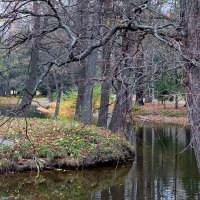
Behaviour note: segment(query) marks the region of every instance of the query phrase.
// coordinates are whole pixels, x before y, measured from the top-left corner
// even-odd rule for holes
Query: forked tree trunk
[[[124,128],[126,123],[126,118],[128,113],[131,109],[131,95],[130,91],[129,78],[131,74],[131,72],[130,68],[132,67],[133,63],[131,58],[130,57],[131,52],[132,53],[133,49],[131,48],[130,39],[132,35],[133,34],[130,34],[126,31],[122,31],[122,35],[121,54],[122,56],[121,61],[118,68],[117,68],[115,73],[118,75],[115,75],[117,82],[116,101],[109,126],[109,129],[113,132],[117,133],[118,132]],[[131,11],[131,5],[132,7],[131,1],[126,1],[123,2],[126,6],[125,11],[126,9],[126,14],[131,17],[132,16]]]
[[[90,54],[86,60],[87,61],[85,61],[81,63],[86,63],[80,73],[82,73],[78,84],[78,94],[76,106],[76,118],[81,121],[85,124],[90,124],[92,119],[92,103],[93,89],[93,85],[92,78],[94,78],[95,74],[96,67],[97,53],[96,51]]]
[[[113,132],[118,132],[123,129],[125,125],[126,119],[128,113],[131,109],[131,95],[130,90],[129,79],[131,72],[130,68],[132,64],[132,60],[126,56],[128,55],[126,54],[130,53],[129,44],[129,38],[128,33],[125,33],[122,39],[122,56],[123,54],[122,60],[118,69],[116,73],[118,73],[117,80],[116,102],[113,111],[110,124],[109,125],[109,129]]]
[[[95,76],[97,60],[97,50],[95,50],[83,61],[81,61],[82,67],[83,68],[79,70],[79,74],[78,89],[78,94],[76,106],[76,111],[75,115],[77,119],[81,121],[85,124],[90,124],[92,119],[92,105],[93,89],[93,85],[94,85],[92,80]],[[86,0],[79,0],[78,3],[77,14],[78,12],[78,18],[77,16],[79,27],[78,26],[79,31],[81,26],[82,27],[82,31],[81,35],[86,36],[88,35],[87,25],[89,22],[91,17],[92,19],[92,30],[90,34],[91,38],[95,41],[96,40],[92,38],[98,35],[99,31],[99,26],[97,27],[96,25],[100,24],[101,6],[101,0],[95,0],[94,7],[94,11],[93,16],[89,16],[90,10],[91,9]],[[83,43],[88,43],[84,41],[83,41]]]

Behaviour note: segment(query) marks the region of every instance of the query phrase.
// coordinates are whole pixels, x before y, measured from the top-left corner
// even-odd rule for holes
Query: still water
[[[39,199],[92,200],[139,200],[148,199],[169,200],[173,199],[182,200],[186,199],[191,200],[200,199],[200,178],[196,163],[194,154],[192,149],[188,147],[190,140],[190,131],[181,127],[167,125],[163,126],[148,124],[141,126],[137,126],[133,129],[131,125],[128,129],[129,134],[128,138],[134,146],[137,155],[134,162],[130,165],[114,167],[107,167],[95,169],[91,169],[79,171],[77,170],[55,171],[43,172],[36,181],[36,173],[9,174],[0,175],[0,199]]]

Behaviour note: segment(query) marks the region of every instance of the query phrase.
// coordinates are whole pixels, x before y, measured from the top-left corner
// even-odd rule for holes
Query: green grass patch
[[[14,145],[10,146],[5,145],[1,145],[0,160],[8,160],[15,161],[17,167],[22,162],[24,167],[27,167],[26,162],[31,163],[31,168],[41,161],[44,168],[48,166],[83,167],[93,166],[99,163],[125,161],[132,157],[133,149],[125,139],[106,130],[98,128],[94,126],[85,126],[77,123],[71,126],[61,122],[55,122],[47,120],[41,120],[33,119],[29,120],[27,132],[29,140],[25,135],[26,131],[25,123],[23,119],[16,119],[8,125],[3,126],[0,132],[1,135],[5,134],[8,139],[14,142]]]
[[[149,112],[148,111],[144,109],[144,107],[137,105],[139,104],[134,104],[132,108],[132,112],[133,116],[144,116],[149,114]]]

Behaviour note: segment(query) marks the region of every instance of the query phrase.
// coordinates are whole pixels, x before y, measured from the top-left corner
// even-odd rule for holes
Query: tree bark
[[[144,75],[143,71],[144,61],[143,49],[142,51],[141,45],[138,50],[136,51],[138,51],[135,57],[136,57],[136,61],[135,76],[136,81],[135,85],[136,95],[136,104],[140,105],[141,106],[145,105],[144,104],[143,97],[144,99],[144,88],[143,83]]]
[[[30,67],[29,76],[26,88],[25,88],[22,100],[20,106],[21,110],[25,112],[28,105],[29,106],[30,105],[35,94],[36,89],[38,85],[38,82],[40,82],[41,70],[40,72],[39,63],[40,58],[39,54],[40,54],[39,50],[39,46],[41,41],[41,37],[35,37],[37,38],[32,38],[32,42],[31,55]],[[37,34],[38,33],[40,32],[40,24],[41,26],[40,18],[38,17],[34,17],[33,33]],[[38,2],[33,2],[33,11],[38,14],[39,6]]]
[[[109,125],[109,129],[113,132],[118,132],[124,128],[126,120],[127,113],[131,110],[131,101],[132,103],[131,97],[129,81],[129,77],[131,73],[130,67],[133,61],[126,57],[129,52],[129,37],[126,32],[122,39],[122,51],[123,57],[120,65],[116,73],[119,74],[117,78],[116,76],[117,81],[116,102],[113,111],[111,121]]]
[[[111,50],[111,46],[109,42],[108,44],[103,47],[103,64],[102,68],[103,76],[104,77],[107,79],[103,81],[101,85],[101,96],[99,112],[97,126],[102,127],[108,128],[107,127],[108,116],[109,100],[110,94],[111,82],[109,78],[109,77],[111,74],[110,58]]]
[[[81,121],[85,124],[90,124],[92,119],[92,105],[93,87],[93,83],[92,78],[94,78],[96,69],[97,52],[92,52],[88,57],[82,64],[84,63],[83,69],[80,72],[79,70],[80,75],[81,73],[78,85],[78,94],[76,106],[76,114],[75,112],[76,119],[80,120]]]
[[[49,80],[49,75],[47,75],[46,80],[46,86],[48,98],[49,102],[53,102],[53,96],[51,86]]]
[[[57,120],[58,118],[60,106],[61,98],[63,90],[63,76],[62,72],[60,72],[56,73],[54,69],[54,72],[53,72],[56,88],[56,105],[54,115],[54,119]]]
[[[127,114],[130,110],[131,105],[130,107],[131,97],[129,87],[127,82],[126,81],[128,80],[124,80],[123,83],[119,82],[118,84],[118,88],[116,98],[116,102],[113,111],[111,121],[109,125],[109,130],[110,130],[115,133],[118,132],[124,128],[126,121]]]
[[[92,119],[92,103],[93,89],[93,85],[94,85],[92,80],[95,76],[97,60],[97,50],[95,50],[83,61],[81,61],[82,69],[79,70],[78,75],[79,73],[78,90],[78,94],[76,106],[76,110],[75,114],[76,118],[77,119],[81,121],[85,124],[90,124]],[[77,12],[79,16],[78,17],[78,21],[79,27],[77,28],[83,27],[84,29],[81,33],[87,35],[88,30],[87,29],[87,24],[89,21],[90,16],[88,15],[89,11],[88,3],[85,1],[79,1],[78,4],[78,8]],[[94,6],[93,10],[92,23],[92,30],[90,33],[91,38],[95,41],[94,35],[96,37],[99,33],[99,27],[100,26],[96,27],[96,23],[98,25],[100,21],[101,13],[101,7],[102,1],[100,0],[96,0]],[[84,12],[88,12],[86,17],[80,17],[83,13],[83,9],[85,11]],[[84,44],[88,41],[83,41]]]
[[[90,59],[91,58],[87,58],[84,60],[80,61],[79,69],[78,70],[77,75],[78,73],[77,80],[78,94],[77,98],[75,116],[76,119],[83,122],[85,124],[90,124],[91,119],[92,107],[92,90],[89,79],[92,78],[92,73],[94,69],[90,69],[91,65],[89,65]],[[88,21],[89,23],[89,17],[88,13],[89,13],[87,2],[87,1],[83,0],[79,0],[77,3],[77,26],[78,24],[77,30],[78,30],[83,37],[86,37],[88,33],[87,26]],[[87,42],[87,41],[83,39],[80,39],[80,41],[83,45],[88,43]],[[93,55],[95,54],[92,51]],[[91,57],[91,55],[88,56]],[[94,67],[96,66],[91,66]]]
[[[131,70],[130,69],[133,63],[132,64],[132,59],[130,59],[130,54],[132,50],[130,43],[130,41],[131,35],[126,31],[122,31],[121,54],[122,56],[120,65],[116,68],[114,76],[115,76],[117,82],[116,95],[116,102],[113,111],[110,124],[109,123],[109,128],[111,131],[116,133],[125,128],[127,114],[131,109],[131,101],[132,103],[131,97],[129,81],[129,78],[131,74]],[[126,9],[126,14],[131,17],[131,12],[130,14],[131,8],[131,2],[129,1],[123,1],[126,6],[125,11]]]
[[[176,68],[175,72],[175,76],[176,80],[175,78],[176,88],[175,101],[175,109],[178,109],[178,102],[179,104],[178,99],[178,88],[179,90],[178,86],[179,88],[178,79],[178,73]]]
[[[109,78],[110,75],[111,77],[111,65],[110,61],[112,46],[112,42],[110,41],[105,45],[103,46],[103,50],[102,57],[103,61],[102,66],[102,77],[106,79],[101,83],[101,96],[99,112],[97,126],[107,128],[108,114],[109,104],[110,90],[111,86],[111,82]],[[111,16],[112,11],[111,10],[112,8],[111,3],[109,0],[105,0],[103,6],[103,14],[104,12],[103,19],[105,24],[109,23],[110,18],[114,16]]]
[[[84,67],[85,67],[84,61],[86,60],[82,60],[81,62],[81,66],[79,66],[79,69],[76,76],[77,82],[76,80],[78,91],[78,93],[76,102],[76,106],[75,117],[77,120],[81,120],[82,110],[84,98],[85,91],[84,80],[85,75],[85,71]]]
[[[189,119],[191,125],[192,133],[192,142],[196,156],[198,166],[200,171],[200,109],[199,111],[200,105],[200,70],[199,68],[188,63],[185,63],[185,76],[184,83],[186,87],[186,100],[188,109]],[[199,0],[181,0],[181,11],[182,22],[181,24],[185,33],[185,41],[184,45],[185,49],[185,53],[190,56],[191,59],[195,59],[200,61],[200,35],[199,37],[200,29],[200,4]]]

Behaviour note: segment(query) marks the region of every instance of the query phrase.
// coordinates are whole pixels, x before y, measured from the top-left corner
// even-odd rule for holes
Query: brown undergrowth
[[[182,105],[180,105],[178,109],[175,109],[173,104],[168,103],[168,104],[163,105],[158,103],[147,103],[143,106],[134,106],[133,108],[132,115],[134,119],[133,120],[147,122],[145,121],[161,123],[160,122],[166,123],[179,124],[180,124],[188,126],[189,124],[187,114],[187,108]]]

